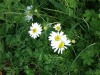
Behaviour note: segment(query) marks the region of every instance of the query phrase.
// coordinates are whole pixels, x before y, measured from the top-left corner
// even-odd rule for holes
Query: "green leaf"
[[[83,59],[83,63],[89,65],[91,65],[94,61],[93,57],[98,53],[94,48],[92,45],[91,47],[90,47],[87,49],[86,50],[81,56],[81,59]]]
[[[4,50],[3,45],[0,41],[0,63],[2,63],[3,55],[3,48]]]
[[[84,64],[91,65],[92,62],[93,64],[94,60],[91,58],[86,58],[83,62]]]
[[[66,12],[66,7],[62,4],[58,2],[53,0],[49,0],[53,5],[64,12]]]
[[[86,10],[84,14],[83,13],[83,18],[84,16],[86,21],[90,20],[92,16],[92,12],[90,10]]]
[[[27,65],[26,67],[25,65],[24,70],[27,75],[36,75],[34,73],[34,69],[30,69]]]
[[[27,49],[26,49],[30,56],[32,57],[33,55],[33,53],[31,49],[29,48]]]
[[[95,75],[100,75],[100,69],[98,69],[95,71]]]

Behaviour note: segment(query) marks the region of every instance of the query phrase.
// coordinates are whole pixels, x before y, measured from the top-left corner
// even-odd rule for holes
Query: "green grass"
[[[100,75],[100,15],[100,0],[0,0],[0,72],[4,75]],[[57,54],[57,52],[54,53],[54,51],[51,47],[49,42],[48,37],[53,29],[54,24],[45,31],[44,29],[42,34],[39,38],[35,39],[31,38],[28,33],[29,29],[30,29],[31,23],[35,23],[36,22],[40,23],[43,27],[49,25],[47,24],[53,23],[60,22],[62,27],[62,30],[67,36],[70,40],[74,40],[77,42],[75,43],[71,43],[71,46],[62,53],[64,54]],[[29,6],[32,5],[33,7],[32,12],[33,16],[33,20],[30,20],[29,22],[25,20],[25,11],[28,5]]]

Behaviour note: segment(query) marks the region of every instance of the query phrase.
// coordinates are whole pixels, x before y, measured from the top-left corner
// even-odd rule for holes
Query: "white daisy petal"
[[[59,54],[61,50],[59,48],[58,53]]]
[[[53,51],[55,52],[59,49],[57,48]]]
[[[61,55],[63,50],[64,49],[61,49]]]

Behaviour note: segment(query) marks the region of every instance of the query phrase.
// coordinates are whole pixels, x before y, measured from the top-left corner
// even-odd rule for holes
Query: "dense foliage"
[[[7,75],[100,75],[100,0],[0,0],[0,74]],[[52,31],[52,27],[47,27],[47,30],[43,30],[43,34],[38,38],[37,39],[33,39],[29,36],[28,32],[32,22],[33,23],[36,22],[40,23],[43,27],[48,25],[50,23],[56,22],[60,22],[62,27],[62,31],[67,35],[70,40],[74,40],[77,42],[75,43],[71,43],[71,46],[67,49],[61,54],[54,53],[52,49],[48,40],[49,33]],[[29,6],[32,5],[33,7],[32,11],[33,17],[33,22],[31,19],[29,22],[25,20],[25,13],[24,13],[27,6]]]

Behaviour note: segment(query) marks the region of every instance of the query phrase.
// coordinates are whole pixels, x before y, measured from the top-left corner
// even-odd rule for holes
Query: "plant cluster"
[[[100,0],[0,0],[0,75],[100,75]]]

